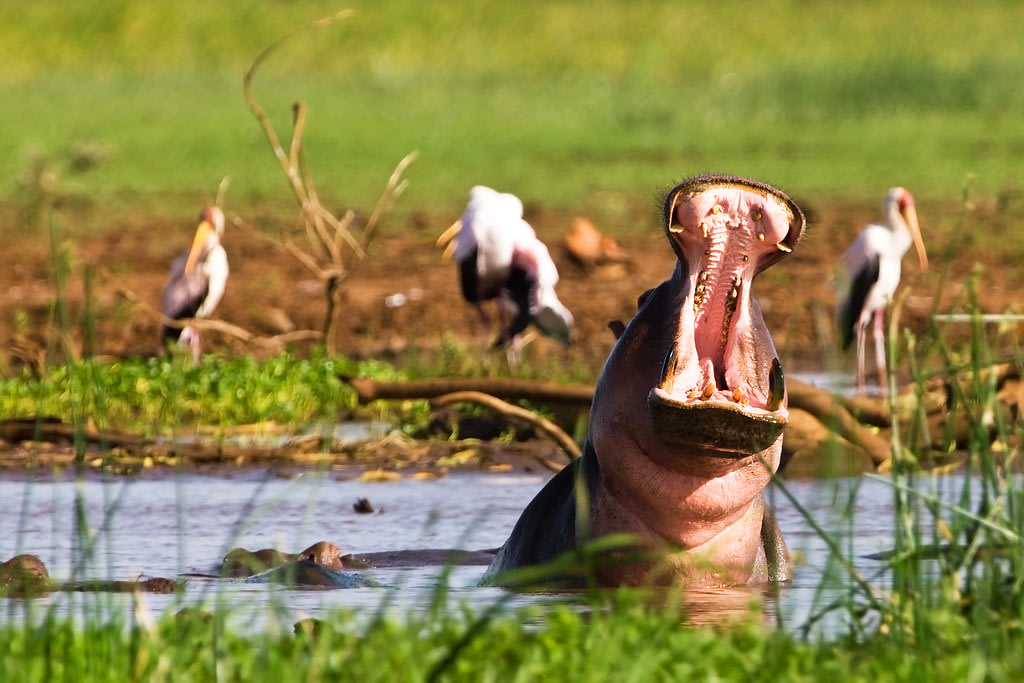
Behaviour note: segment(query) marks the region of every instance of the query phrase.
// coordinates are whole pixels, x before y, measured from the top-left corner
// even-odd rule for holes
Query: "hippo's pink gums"
[[[792,250],[806,226],[802,212],[786,195],[766,184],[737,177],[705,175],[681,183],[667,195],[664,213],[665,231],[679,261],[670,279],[641,296],[638,311],[612,350],[596,389],[584,457],[553,478],[527,507],[484,579],[504,584],[507,570],[544,563],[589,540],[617,532],[633,535],[636,552],[621,552],[594,567],[591,577],[602,585],[669,583],[695,587],[783,580],[790,574],[785,545],[762,493],[779,463],[783,430],[788,418],[783,374],[770,335],[750,290],[754,276]]]

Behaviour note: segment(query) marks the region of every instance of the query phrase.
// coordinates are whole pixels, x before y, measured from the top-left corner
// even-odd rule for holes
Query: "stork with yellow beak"
[[[884,341],[884,320],[885,310],[891,300],[900,281],[902,257],[913,243],[923,272],[928,269],[928,260],[918,222],[914,199],[909,191],[901,187],[893,187],[888,191],[884,204],[885,221],[868,225],[858,236],[844,255],[843,261],[850,283],[840,302],[838,315],[844,350],[856,338],[858,363],[857,378],[857,390],[862,393],[865,388],[865,340],[867,325],[873,321],[876,361],[880,387],[887,386]]]
[[[224,293],[229,272],[227,257],[221,243],[225,222],[222,210],[217,206],[209,206],[201,213],[198,226],[190,249],[176,258],[171,267],[169,279],[162,293],[162,311],[165,317],[174,320],[180,320],[209,317],[220,301]],[[164,324],[161,330],[162,341],[167,345],[176,341],[179,345],[190,347],[196,361],[200,356],[199,330],[192,326],[179,328]]]

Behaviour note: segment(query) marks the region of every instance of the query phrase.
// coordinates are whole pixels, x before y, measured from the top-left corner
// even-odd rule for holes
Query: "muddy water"
[[[249,472],[231,478],[196,475],[147,474],[134,479],[94,479],[0,480],[0,558],[5,559],[24,551],[39,555],[55,578],[129,579],[212,571],[229,549],[276,547],[294,553],[321,539],[354,553],[419,548],[495,548],[504,541],[522,509],[545,482],[545,474],[456,474],[434,480],[407,479],[386,483],[366,483],[317,474],[286,480]],[[241,624],[288,628],[295,620],[339,607],[352,607],[370,614],[385,604],[398,611],[425,609],[443,571],[436,566],[363,572],[389,587],[325,591],[293,590],[221,580],[188,578],[184,596],[144,595],[144,614],[221,601],[232,607]],[[860,481],[851,519],[842,514],[855,480],[789,482],[790,491],[824,528],[836,535],[864,574],[871,577],[880,564],[860,556],[891,548],[891,490],[878,482]],[[768,493],[797,564],[794,581],[764,607],[769,619],[798,627],[813,609],[827,555],[825,543],[806,525],[794,506],[775,490]],[[31,601],[0,600],[0,614],[10,616],[47,606],[76,615],[94,609],[134,609],[130,595],[59,594]],[[484,567],[457,567],[447,579],[452,600],[486,605],[506,595],[503,590],[476,587]],[[724,610],[743,610],[749,594],[743,591],[706,591],[693,596],[699,612],[703,604],[711,619]],[[86,524],[92,547],[87,549],[76,532],[76,509]],[[366,497],[377,511],[371,514],[357,514],[352,503]],[[552,598],[548,596],[516,596],[511,604]]]

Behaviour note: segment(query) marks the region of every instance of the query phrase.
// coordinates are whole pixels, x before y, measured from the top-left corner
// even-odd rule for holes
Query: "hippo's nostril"
[[[771,412],[777,411],[781,406],[785,393],[785,384],[784,375],[778,358],[774,358],[771,367],[769,375],[769,390],[767,400],[766,409]]]

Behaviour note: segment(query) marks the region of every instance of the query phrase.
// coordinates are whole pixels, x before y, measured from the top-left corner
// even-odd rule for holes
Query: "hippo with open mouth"
[[[610,354],[594,392],[589,435],[581,458],[554,477],[527,507],[485,575],[486,583],[512,585],[524,580],[508,570],[544,564],[595,539],[612,534],[628,534],[631,541],[584,567],[562,572],[557,584],[637,585],[662,584],[703,587],[788,580],[790,571],[785,543],[762,493],[779,464],[783,431],[788,419],[783,373],[769,332],[750,290],[754,276],[790,252],[806,227],[802,211],[789,197],[769,185],[738,177],[707,174],[681,183],[668,194],[664,207],[664,227],[678,262],[670,278],[640,297],[638,310]]]

